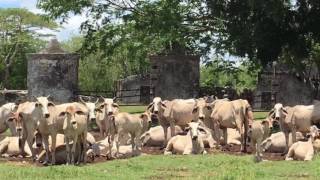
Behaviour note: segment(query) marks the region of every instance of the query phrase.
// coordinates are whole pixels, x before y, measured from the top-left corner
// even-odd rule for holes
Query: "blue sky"
[[[49,32],[53,34],[55,34],[59,41],[62,41],[67,40],[71,37],[79,34],[79,28],[81,24],[85,19],[84,15],[80,16],[74,16],[70,17],[68,21],[60,26],[62,27],[57,30],[59,31],[41,30],[44,32]],[[35,13],[42,13],[44,12],[40,9],[36,8],[36,4],[37,0],[0,0],[0,8],[25,8]]]

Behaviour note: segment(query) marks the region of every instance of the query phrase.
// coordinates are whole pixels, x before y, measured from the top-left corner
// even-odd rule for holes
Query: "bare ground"
[[[33,166],[40,167],[44,166],[42,164],[38,162],[33,162],[32,158],[24,157],[26,158],[18,157],[0,157],[0,163],[4,163],[11,164],[18,166]],[[235,145],[231,146],[224,146],[217,149],[206,149],[209,155],[210,154],[218,154],[222,153],[239,156],[248,155],[252,154],[252,151],[250,147],[247,148],[248,152],[246,153],[240,152],[240,145]],[[142,154],[153,155],[159,155],[163,154],[164,150],[159,147],[143,147],[142,152]],[[283,155],[282,157],[280,153],[264,153],[263,155],[263,159],[271,161],[275,161],[284,160],[284,156]],[[106,157],[95,157],[93,161],[89,156],[88,158],[88,164],[94,164],[108,161],[112,161]],[[102,139],[100,136],[99,132],[91,132],[96,139],[98,141]],[[2,135],[0,135],[0,139],[3,139]]]

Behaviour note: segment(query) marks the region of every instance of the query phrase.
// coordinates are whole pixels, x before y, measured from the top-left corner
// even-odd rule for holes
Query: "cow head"
[[[10,130],[13,135],[16,135],[16,128],[12,118],[14,112],[15,113],[17,111],[18,105],[14,103],[8,103],[4,105],[1,107],[5,109],[5,113],[1,115],[5,115],[3,117],[5,121],[5,123]]]
[[[23,119],[22,121],[23,116],[22,113],[16,112],[12,113],[11,114],[11,115],[8,120],[8,122],[13,123],[14,127],[15,127],[15,131],[20,139],[22,138],[23,124]]]
[[[193,141],[197,141],[200,134],[201,133],[206,133],[206,132],[203,127],[201,127],[199,122],[190,122],[189,124],[188,122],[188,127],[185,129],[189,131],[188,134],[190,134],[191,138]]]
[[[144,129],[143,127],[144,131],[145,131],[149,130],[151,126],[151,117],[149,113],[150,112],[144,112],[146,113],[142,113],[139,117],[141,118],[143,125]]]
[[[99,99],[97,98],[98,99],[94,102],[87,101],[87,102],[82,99],[82,97],[79,98],[81,103],[86,106],[87,110],[88,108],[89,116],[89,120],[91,121],[95,121],[96,119],[96,104],[98,103]]]
[[[193,113],[199,112],[198,113],[198,115],[199,119],[203,121],[204,120],[206,116],[210,116],[211,114],[212,109],[208,102],[205,98],[198,98],[200,99],[196,100],[196,106],[193,111]]]
[[[320,130],[317,128],[318,127],[314,125],[310,127],[310,133],[308,133],[307,137],[310,138],[312,138],[312,140],[317,137],[319,137],[320,133],[319,132]]]
[[[152,113],[156,115],[161,111],[161,112],[166,108],[166,104],[164,103],[160,97],[156,97],[152,100],[154,101],[148,105],[147,109]]]
[[[113,98],[105,98],[101,97],[103,98],[103,102],[97,109],[101,111],[101,113],[103,108],[104,110],[106,115],[110,116],[115,114],[118,110],[119,112],[119,106],[116,102],[116,97],[112,99]]]
[[[38,97],[36,98],[35,107],[37,109],[40,111],[44,118],[49,118],[50,116],[50,112],[49,114],[48,107],[51,106],[55,106],[54,103],[53,103],[47,99],[51,96],[50,95],[46,97]]]
[[[274,116],[274,119],[278,121],[281,119],[286,117],[288,113],[287,112],[286,110],[281,103],[276,103],[278,104],[275,104],[274,108],[269,112],[269,116],[272,116],[270,117]]]
[[[76,115],[77,116],[86,116],[87,114],[85,113],[80,109],[73,106],[68,106],[65,111],[60,113],[59,116],[59,117],[63,117],[65,118],[64,121],[63,129],[67,129],[68,126],[70,126],[74,129],[78,128],[77,127]]]

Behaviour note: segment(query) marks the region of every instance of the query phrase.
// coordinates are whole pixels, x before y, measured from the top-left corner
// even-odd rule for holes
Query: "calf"
[[[120,141],[123,137],[125,135],[129,133],[131,137],[131,141],[132,149],[133,151],[137,151],[139,154],[141,147],[141,143],[140,136],[149,129],[149,128],[151,124],[151,120],[150,116],[148,112],[144,112],[146,113],[138,114],[120,113],[116,115],[112,118],[112,122],[114,130],[111,132],[115,132],[115,141],[117,149],[117,156],[119,152]],[[110,143],[112,148],[113,144],[112,140]],[[111,153],[111,148],[109,152]]]
[[[78,163],[82,162],[86,164],[86,149],[87,127],[87,114],[85,113],[79,108],[73,105],[71,105],[66,108],[65,112],[62,112],[59,116],[65,117],[64,118],[63,129],[65,137],[66,147],[66,156],[67,164],[74,164],[75,162],[75,155],[77,143],[81,144],[80,145],[80,150],[78,158]],[[71,160],[70,157],[70,148],[69,143],[72,139],[73,143],[71,151]]]
[[[314,153],[314,149],[313,145],[314,139],[315,137],[319,136],[319,129],[315,126],[311,126],[310,129],[309,137],[308,141],[304,142],[303,141],[299,141],[295,143],[290,147],[287,155],[286,156],[285,160],[300,160],[309,161],[313,159]]]
[[[206,133],[206,131],[201,127],[199,122],[191,122],[187,124],[189,125],[186,130],[189,130],[187,134],[188,135],[178,135],[171,138],[168,142],[167,146],[166,146],[164,154],[167,155],[174,153],[177,154],[186,154],[184,155],[191,154],[206,154],[207,152],[205,151],[203,141],[200,135],[200,132]]]
[[[270,133],[270,129],[272,126],[271,120],[269,119],[261,121],[255,121],[252,123],[252,127],[248,134],[251,139],[251,146],[253,150],[254,152],[255,150],[255,158],[256,162],[260,162],[262,159],[262,150],[261,145],[262,141],[269,137]]]
[[[110,117],[119,113],[119,105],[115,102],[116,98],[110,99],[112,98],[103,98],[103,103],[97,105],[96,112],[97,113],[96,118],[96,122],[98,126],[100,131],[100,135],[103,137],[108,137],[110,138],[109,134],[112,132],[110,132],[111,130]]]

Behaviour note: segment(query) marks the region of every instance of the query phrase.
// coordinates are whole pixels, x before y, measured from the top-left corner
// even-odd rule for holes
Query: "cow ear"
[[[273,115],[275,111],[274,107],[268,114],[268,117],[273,116]]]
[[[64,117],[66,114],[66,112],[61,112],[59,115],[59,117]]]
[[[75,114],[80,115],[86,115],[83,111],[79,110],[75,112],[77,113]]]
[[[200,127],[197,129],[201,132],[199,133],[206,134],[207,134],[207,132],[204,128]]]
[[[11,117],[6,121],[11,122],[13,122],[14,118],[12,117]]]
[[[165,103],[163,102],[161,102],[161,106],[165,108],[167,107]]]
[[[111,104],[114,106],[112,107],[115,107],[119,108],[119,105],[116,103]]]
[[[147,115],[143,113],[143,114],[140,115],[141,120],[142,119],[147,118]]]
[[[102,113],[101,109],[97,108],[96,107],[95,111],[101,113]]]
[[[208,109],[206,110],[212,110],[212,108],[208,102],[205,107]]]
[[[98,109],[102,109],[106,106],[104,104],[101,104]]]
[[[54,107],[56,105],[54,103],[50,101],[48,104],[48,106]]]
[[[288,113],[286,109],[284,108],[282,108],[282,110],[287,116]]]
[[[265,126],[269,126],[269,121],[268,120],[264,120],[260,123]]]
[[[149,110],[153,107],[154,103],[153,102],[149,104],[147,108]]]
[[[192,112],[193,114],[197,113],[199,108],[197,107],[195,107]]]

